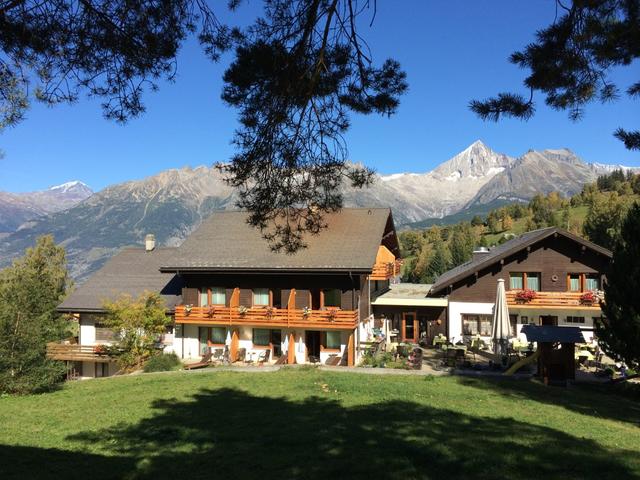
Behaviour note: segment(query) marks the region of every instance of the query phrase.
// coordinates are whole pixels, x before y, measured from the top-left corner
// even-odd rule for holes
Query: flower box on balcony
[[[517,292],[515,296],[515,300],[519,303],[528,303],[535,299],[537,296],[536,292],[533,290],[528,289],[524,289]]]
[[[584,305],[592,305],[598,301],[598,299],[596,295],[593,291],[589,291],[584,293],[580,296],[580,303]]]

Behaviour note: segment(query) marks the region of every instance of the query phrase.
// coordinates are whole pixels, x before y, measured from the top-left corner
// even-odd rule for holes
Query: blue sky
[[[404,171],[425,172],[480,139],[497,151],[517,156],[531,149],[568,147],[588,161],[640,166],[640,154],[627,151],[611,134],[619,126],[638,128],[638,103],[624,97],[612,105],[590,105],[582,122],[572,123],[566,113],[548,110],[539,96],[537,116],[529,121],[504,120],[497,124],[480,121],[467,109],[468,102],[475,98],[483,98],[505,90],[523,91],[521,86],[525,73],[507,62],[509,54],[530,42],[536,30],[550,24],[556,11],[552,0],[523,1],[499,0],[470,1],[378,0],[378,13],[374,26],[363,30],[378,63],[390,56],[398,59],[407,73],[410,87],[397,114],[391,118],[354,116],[347,138],[351,160],[365,163],[384,174]],[[165,169],[210,164],[228,159],[234,153],[230,141],[236,122],[236,112],[221,103],[221,77],[229,57],[218,64],[207,62],[195,41],[183,47],[178,60],[178,77],[174,84],[161,84],[160,91],[145,95],[147,113],[123,126],[103,119],[98,101],[83,99],[75,105],[49,108],[34,103],[23,123],[0,134],[0,148],[6,155],[0,162],[0,191],[26,191],[40,189],[74,179],[82,180],[96,190],[113,183],[146,177]],[[616,73],[620,88],[625,89],[638,78],[638,64]],[[253,0],[238,15],[245,21],[259,9],[261,1]]]

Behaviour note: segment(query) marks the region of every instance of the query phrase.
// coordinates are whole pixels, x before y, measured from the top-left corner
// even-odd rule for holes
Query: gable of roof
[[[491,249],[489,253],[485,254],[480,257],[465,263],[444,273],[437,278],[431,290],[431,294],[436,294],[450,285],[494,264],[499,261],[553,235],[558,234],[590,249],[611,258],[613,253],[607,249],[558,227],[549,227],[528,232],[506,242]]]
[[[338,212],[325,215],[327,227],[315,235],[308,235],[304,240],[308,246],[293,254],[273,252],[259,230],[247,224],[247,213],[243,211],[223,211],[214,213],[178,247],[176,254],[166,260],[160,268],[164,272],[203,271],[319,271],[370,272],[375,261],[379,245],[382,243],[399,255],[398,242],[390,210],[386,208],[345,208]]]
[[[138,247],[123,249],[105,263],[105,265],[69,295],[56,309],[62,312],[102,312],[104,300],[114,300],[122,295],[129,295],[135,298],[147,291],[160,293],[165,300],[167,308],[171,310],[179,303],[182,287],[182,279],[172,274],[161,273],[158,268],[176,253],[176,248],[161,247],[148,252],[143,248]]]

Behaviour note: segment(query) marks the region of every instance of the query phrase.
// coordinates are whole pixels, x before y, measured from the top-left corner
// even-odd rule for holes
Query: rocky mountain
[[[36,216],[9,235],[0,239],[0,266],[5,265],[34,243],[37,236],[51,232],[67,249],[72,275],[80,280],[98,268],[122,246],[142,243],[146,233],[154,233],[160,245],[177,245],[215,209],[232,209],[235,205],[234,193],[214,167],[199,167],[168,170],[147,178],[111,186],[62,211]],[[424,223],[435,217],[465,218],[465,212],[476,212],[512,200],[527,200],[537,193],[547,193],[554,190],[566,195],[579,191],[585,183],[594,181],[598,175],[611,170],[611,166],[585,163],[569,150],[529,151],[519,159],[498,153],[478,141],[432,171],[420,174],[408,173],[379,176],[373,186],[364,190],[344,190],[345,206],[391,206],[397,224]],[[74,187],[66,183],[68,191]]]
[[[65,210],[77,204],[91,196],[93,192],[87,185],[79,181],[74,181],[51,187],[47,190],[24,193],[16,193],[0,192],[0,233],[10,233],[18,229],[23,223],[48,214]]]

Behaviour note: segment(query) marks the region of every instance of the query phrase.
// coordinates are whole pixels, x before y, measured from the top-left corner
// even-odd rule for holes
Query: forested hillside
[[[537,195],[528,203],[514,203],[491,210],[486,216],[475,215],[471,220],[445,226],[434,225],[426,229],[405,230],[399,234],[404,260],[403,281],[431,283],[441,274],[451,268],[469,261],[475,248],[481,246],[490,247],[504,242],[524,232],[551,226],[556,226],[585,237],[606,248],[612,248],[620,234],[621,224],[630,206],[640,198],[640,175],[630,171],[616,170],[609,174],[601,176],[593,183],[586,185],[580,193],[567,198],[556,192],[545,195]]]

